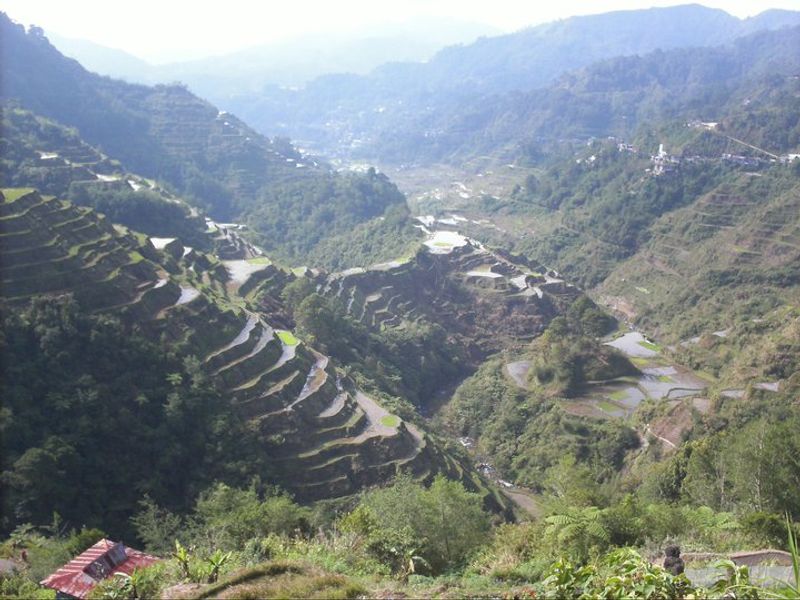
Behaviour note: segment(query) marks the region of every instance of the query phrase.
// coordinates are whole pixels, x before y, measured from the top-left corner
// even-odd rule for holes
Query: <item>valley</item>
[[[365,74],[328,74],[292,89],[270,86],[213,104],[182,83],[148,86],[100,76],[61,54],[38,27],[25,27],[0,14],[3,78],[0,153],[1,482],[1,597],[52,597],[54,570],[88,548],[117,539],[145,549],[157,564],[123,578],[95,578],[96,597],[666,597],[724,597],[741,588],[748,598],[796,584],[785,568],[774,585],[748,573],[740,561],[764,555],[784,566],[797,555],[800,351],[800,35],[797,12],[776,10],[746,19],[696,5],[578,17],[445,49],[427,62],[384,64]],[[665,547],[684,547],[693,581],[660,567]],[[705,556],[731,556],[716,578]]]

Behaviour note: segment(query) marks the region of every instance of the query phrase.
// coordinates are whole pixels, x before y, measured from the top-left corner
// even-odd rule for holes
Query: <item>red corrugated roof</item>
[[[92,571],[91,566],[100,559],[106,556],[118,544],[107,539],[102,539],[94,545],[42,581],[41,585],[45,586],[81,599],[85,598],[89,593],[104,577],[96,578],[88,573]],[[116,565],[106,573],[105,577],[110,577],[117,573],[132,574],[136,568],[141,568],[153,564],[161,559],[130,548],[124,547],[125,560]]]

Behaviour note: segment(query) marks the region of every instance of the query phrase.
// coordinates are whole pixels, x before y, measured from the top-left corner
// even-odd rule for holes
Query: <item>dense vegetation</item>
[[[185,502],[216,478],[236,479],[242,460],[260,460],[248,452],[248,435],[203,376],[196,359],[177,353],[174,348],[157,343],[111,316],[86,314],[71,297],[37,300],[23,310],[3,305],[2,371],[3,503],[3,530],[13,529],[14,523],[48,523],[55,511],[71,526],[99,524],[119,536],[129,532],[126,522],[143,493],[172,508],[185,508]]]
[[[365,260],[386,260],[397,257],[391,253],[394,249],[404,250],[411,235],[400,225],[399,220],[408,220],[404,197],[386,176],[371,169],[366,175],[347,174],[332,178],[319,177],[312,180],[301,180],[270,187],[247,208],[246,222],[254,232],[253,239],[270,254],[295,260],[302,260],[308,256],[325,258],[319,266],[348,267],[365,264]],[[394,236],[400,231],[404,236],[387,248],[380,247],[382,230],[379,223],[362,223],[382,217],[391,221],[385,228],[384,237]],[[360,224],[360,238],[369,237],[372,247],[357,243],[358,235],[353,229]]]
[[[101,213],[114,222],[155,237],[178,237],[183,243],[199,249],[206,249],[210,247],[204,220],[198,217],[191,218],[188,209],[184,204],[167,200],[160,194],[147,190],[136,191],[129,189],[112,190],[72,184],[65,198],[76,204],[89,207]]]
[[[742,521],[729,513],[660,504],[643,504],[631,495],[612,508],[564,504],[579,498],[553,495],[548,518],[535,523],[501,525],[489,532],[489,516],[481,509],[479,497],[465,491],[458,483],[437,479],[427,490],[402,476],[390,487],[368,492],[337,514],[303,509],[281,494],[213,485],[198,496],[191,512],[184,517],[171,513],[146,498],[132,521],[146,549],[167,559],[128,577],[109,578],[92,592],[93,598],[144,598],[183,593],[174,585],[191,582],[191,597],[322,597],[351,598],[387,594],[420,597],[454,597],[511,594],[522,597],[620,597],[699,598],[727,596],[758,598],[766,591],[749,584],[747,568],[721,560],[711,588],[693,585],[685,575],[674,576],[630,548],[610,550],[620,545],[650,543],[642,554],[656,558],[661,541],[677,534],[698,548],[766,540],[781,545],[793,542],[780,518],[760,513]],[[28,559],[24,572],[1,580],[3,596],[13,598],[31,597],[52,598],[54,592],[38,589],[34,581],[105,534],[91,529],[65,531],[58,521],[44,530],[21,526],[0,549],[0,554],[8,557],[25,548]],[[797,598],[797,583],[773,590],[785,598]]]
[[[525,389],[512,381],[505,372],[505,364],[510,360],[508,354],[489,360],[457,389],[443,416],[446,425],[460,434],[475,438],[482,454],[503,473],[521,484],[541,491],[546,488],[545,477],[548,470],[565,460],[589,466],[598,480],[608,480],[621,470],[627,453],[640,445],[634,430],[619,421],[600,421],[572,415],[564,411],[563,400],[579,394],[586,382],[611,379],[636,373],[636,369],[627,359],[582,333],[581,322],[573,310],[568,318],[556,318],[544,334],[535,340],[516,360],[525,359],[530,364]]]
[[[390,208],[375,220],[362,223],[336,236],[327,237],[315,246],[309,257],[309,265],[318,265],[333,270],[342,270],[355,266],[365,267],[396,259],[404,260],[416,252],[420,241],[420,231],[413,226],[408,208],[403,203]]]
[[[309,280],[301,278],[284,288],[282,296],[296,323],[298,332],[302,337],[348,366],[349,371],[365,384],[393,397],[393,410],[405,418],[413,417],[414,413],[406,403],[423,408],[430,403],[435,392],[448,382],[455,380],[467,370],[466,357],[463,350],[449,341],[445,330],[437,324],[423,321],[407,324],[402,328],[393,328],[375,332],[347,316],[343,302],[320,295]]]

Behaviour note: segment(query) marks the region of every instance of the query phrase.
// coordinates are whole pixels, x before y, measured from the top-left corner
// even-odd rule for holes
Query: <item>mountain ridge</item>
[[[499,32],[493,27],[461,20],[429,17],[418,18],[395,24],[389,24],[346,34],[316,34],[297,37],[282,41],[252,46],[231,52],[196,59],[154,64],[120,50],[48,33],[57,48],[99,74],[150,85],[178,81],[185,83],[196,93],[207,98],[223,98],[249,91],[257,91],[268,85],[301,85],[312,78],[331,72],[365,73],[386,62],[425,61],[443,47],[458,43],[467,43],[477,38]]]
[[[498,37],[484,38],[468,46],[446,48],[425,64],[390,64],[377,68],[369,76],[328,75],[311,82],[299,90],[268,89],[263,92],[224,100],[226,105],[252,123],[258,130],[285,133],[329,154],[373,158],[380,155],[381,144],[391,142],[390,134],[410,129],[421,146],[431,144],[425,133],[435,133],[451,112],[458,112],[462,103],[489,104],[497,95],[529,91],[549,84],[568,71],[585,67],[599,60],[688,46],[715,46],[762,28],[800,24],[800,12],[782,12],[741,20],[719,10],[695,5],[619,12],[566,19]],[[392,162],[410,162],[408,153]]]
[[[221,220],[243,220],[270,250],[302,263],[320,240],[347,232],[357,224],[381,217],[388,209],[402,207],[405,199],[385,176],[374,171],[365,174],[337,173],[320,158],[300,153],[286,138],[264,138],[232,114],[220,110],[180,85],[150,87],[126,83],[87,72],[79,63],[60,54],[37,29],[27,32],[4,15],[0,19],[4,68],[3,100],[12,106],[15,101],[38,114],[79,130],[81,137],[107,155],[121,161],[134,172],[169,184],[174,191]]]

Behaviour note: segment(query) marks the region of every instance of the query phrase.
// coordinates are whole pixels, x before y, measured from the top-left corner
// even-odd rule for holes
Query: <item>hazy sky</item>
[[[417,16],[449,16],[491,25],[507,31],[564,17],[615,10],[680,4],[674,0],[562,0],[557,1],[515,0],[228,0],[221,2],[198,0],[141,0],[121,2],[117,0],[0,0],[0,7],[13,19],[26,25],[32,23],[67,37],[82,38],[104,45],[125,50],[140,57],[156,62],[223,53],[249,46],[272,42],[309,33],[362,29],[374,24],[401,21]],[[702,4],[723,9],[739,17],[751,16],[768,8],[800,9],[800,0],[706,0]]]

